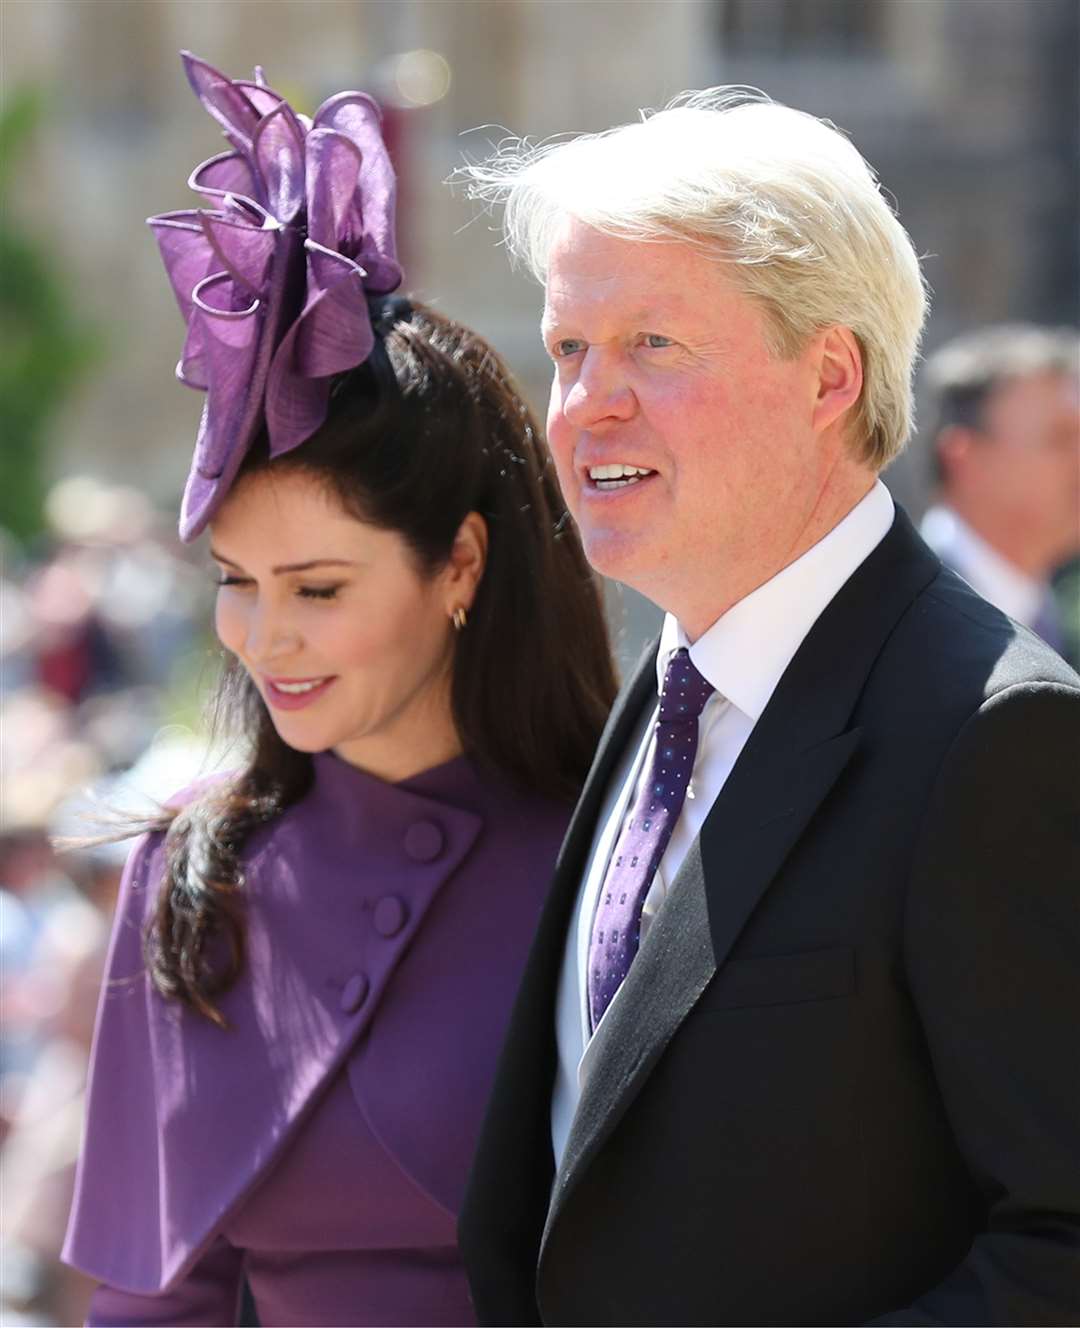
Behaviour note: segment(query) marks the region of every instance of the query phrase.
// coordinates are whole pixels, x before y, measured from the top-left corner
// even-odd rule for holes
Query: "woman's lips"
[[[335,676],[311,679],[272,679],[264,676],[264,691],[268,703],[276,709],[285,710],[298,710],[310,705],[323,696],[336,679]]]

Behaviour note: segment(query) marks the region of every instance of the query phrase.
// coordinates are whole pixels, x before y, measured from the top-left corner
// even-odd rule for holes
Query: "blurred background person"
[[[930,401],[930,435],[938,494],[922,522],[922,533],[937,553],[984,597],[1076,663],[1075,604],[1069,605],[1071,579],[1058,597],[1052,579],[1080,552],[1080,339],[1072,330],[1010,324],[987,327],[950,341],[931,356],[924,370]]]

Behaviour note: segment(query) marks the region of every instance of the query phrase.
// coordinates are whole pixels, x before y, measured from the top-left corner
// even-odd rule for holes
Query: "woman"
[[[234,1323],[245,1278],[262,1324],[459,1324],[473,1321],[453,1225],[504,1027],[559,842],[615,687],[599,600],[528,413],[489,346],[448,319],[385,293],[396,283],[389,176],[373,107],[357,93],[331,99],[308,127],[260,81],[239,85],[187,56],[188,76],[235,146],[192,177],[198,187],[225,200],[216,214],[172,214],[156,223],[190,329],[181,376],[207,379],[208,398],[181,525],[189,539],[208,523],[218,574],[217,633],[232,658],[224,681],[253,743],[239,771],[186,792],[136,847],[125,873],[96,1039],[87,1134],[65,1257],[100,1280],[91,1323]]]

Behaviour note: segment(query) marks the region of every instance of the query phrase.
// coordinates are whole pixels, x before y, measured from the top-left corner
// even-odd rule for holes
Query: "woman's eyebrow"
[[[351,567],[356,565],[353,561],[349,560],[333,558],[320,558],[297,563],[274,566],[271,570],[276,575],[306,571],[325,566],[334,566]],[[241,566],[211,548],[210,553],[214,560],[239,570]]]
[[[301,572],[324,566],[332,566],[349,567],[356,566],[354,561],[335,558],[321,558],[298,563],[274,566],[271,570],[275,575],[289,573]]]

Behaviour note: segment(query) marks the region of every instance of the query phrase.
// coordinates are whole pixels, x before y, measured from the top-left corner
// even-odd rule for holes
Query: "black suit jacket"
[[[827,607],[788,668],[700,831],[604,1025],[557,1176],[550,1137],[555,997],[566,935],[606,783],[656,695],[652,655],[647,655],[617,701],[565,843],[516,1006],[459,1228],[480,1321],[490,1324],[1077,1324],[1080,1319],[1080,810],[1077,800],[1080,680],[1046,645],[993,609],[939,563],[899,511],[892,530]]]

